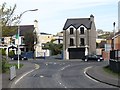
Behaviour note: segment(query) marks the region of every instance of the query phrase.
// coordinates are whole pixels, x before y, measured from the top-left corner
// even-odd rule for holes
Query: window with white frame
[[[74,46],[74,39],[72,38],[70,38],[70,46]]]
[[[85,39],[84,38],[80,38],[80,46],[84,46],[85,44]]]
[[[80,30],[80,34],[84,34],[84,27],[81,27]]]
[[[72,28],[70,28],[70,34],[73,34],[74,33],[74,29]]]

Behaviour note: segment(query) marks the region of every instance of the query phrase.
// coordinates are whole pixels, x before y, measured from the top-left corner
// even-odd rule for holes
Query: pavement
[[[93,68],[89,68],[86,72],[87,75],[92,78],[100,82],[111,85],[117,87],[119,87],[120,89],[120,77],[119,77],[112,75],[111,75],[103,70],[103,66],[97,66]],[[24,62],[20,62],[24,64],[24,66],[20,69],[16,71],[16,74],[17,76],[14,80],[10,81],[9,78],[10,77],[9,74],[2,74],[2,88],[10,88],[13,82],[16,80],[25,73],[29,71],[34,69],[35,68],[35,64],[31,63],[27,61],[22,61]],[[16,62],[11,62],[14,63]],[[0,75],[1,77],[1,73]]]
[[[117,87],[119,87],[120,89],[120,76],[115,75],[117,76],[113,75],[109,74],[111,73],[106,72],[103,70],[103,66],[95,66],[97,67],[92,68],[94,67],[88,69],[86,72],[87,75],[92,78],[100,82],[111,85]]]
[[[2,74],[2,88],[11,88],[12,83],[18,79],[20,77],[27,72],[32,70],[35,69],[35,64],[31,63],[27,61],[21,61],[20,63],[24,64],[25,65],[21,68],[16,70],[16,77],[12,80],[10,80],[10,74],[8,73]],[[9,62],[12,63],[18,63],[15,61],[16,62],[12,61],[14,62]],[[1,77],[1,73],[0,75]],[[0,79],[0,81],[1,81],[1,80]],[[1,87],[0,86],[0,88],[1,88]]]

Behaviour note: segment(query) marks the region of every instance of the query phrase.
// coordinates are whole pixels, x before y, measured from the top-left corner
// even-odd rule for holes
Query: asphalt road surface
[[[85,69],[92,66],[92,67],[106,64],[108,62],[91,62],[75,61],[71,61],[55,60],[35,60],[37,61],[32,61],[32,63],[35,63],[39,65],[40,67],[35,70],[36,71],[31,72],[23,77],[23,78],[16,83],[17,84],[12,85],[12,88],[114,88],[114,87],[109,85],[98,82],[88,77],[85,73]]]

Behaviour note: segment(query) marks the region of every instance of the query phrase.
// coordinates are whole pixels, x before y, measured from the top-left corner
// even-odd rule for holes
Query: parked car
[[[29,59],[21,55],[19,55],[19,60],[27,60]],[[18,60],[18,55],[14,55],[11,59],[12,60]]]
[[[93,55],[87,55],[81,60],[88,61],[99,61],[97,62],[103,61],[103,58],[101,56]]]

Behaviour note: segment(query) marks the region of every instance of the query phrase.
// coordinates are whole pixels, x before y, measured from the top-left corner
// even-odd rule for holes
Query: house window
[[[70,38],[70,46],[74,46],[74,39],[72,38]]]
[[[73,34],[73,28],[70,28],[70,34]]]
[[[84,34],[84,27],[81,27],[80,29],[80,33],[83,34]]]
[[[12,44],[15,44],[15,39],[12,39]]]
[[[21,40],[22,45],[23,44],[25,43],[25,39],[23,37]]]
[[[1,43],[4,44],[4,38],[1,38]]]
[[[84,38],[80,38],[80,45],[82,46],[86,45],[85,44]]]

